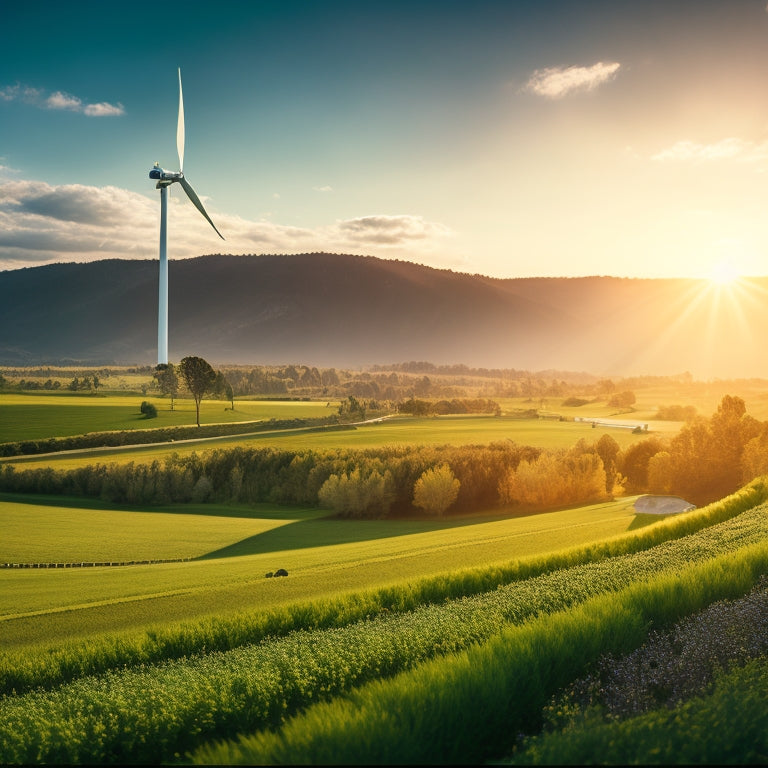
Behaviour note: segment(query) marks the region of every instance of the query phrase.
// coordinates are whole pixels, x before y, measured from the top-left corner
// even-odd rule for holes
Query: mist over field
[[[464,363],[475,367],[587,371],[599,375],[672,374],[688,371],[697,379],[765,376],[761,331],[768,326],[768,278],[745,278],[726,286],[707,280],[598,277],[500,279],[431,268],[409,262],[340,254],[313,253],[294,255],[229,256],[213,255],[170,262],[170,357],[175,360],[194,352],[218,363],[286,363],[300,361],[311,365],[362,366],[406,360],[427,360],[439,364]],[[6,330],[0,342],[0,364],[17,365],[60,362],[149,364],[155,360],[157,339],[157,261],[105,260],[83,264],[67,263],[0,272],[0,322]]]

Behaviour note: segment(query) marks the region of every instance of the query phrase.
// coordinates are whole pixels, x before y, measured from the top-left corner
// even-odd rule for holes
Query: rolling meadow
[[[11,446],[0,459],[0,759],[6,764],[155,763],[257,764],[352,763],[762,762],[768,754],[764,713],[768,554],[768,487],[760,461],[768,406],[764,383],[647,382],[633,385],[634,404],[619,408],[595,391],[510,396],[432,375],[433,386],[455,387],[424,398],[494,397],[496,413],[405,414],[382,400],[367,399],[358,413],[335,419],[358,401],[347,389],[297,390],[279,400],[249,395],[203,401],[200,428],[216,434],[195,438],[194,405],[184,395],[171,402],[154,391],[146,372],[103,373],[101,393],[0,390],[0,445]],[[631,463],[651,444],[677,461],[681,436],[710,435],[736,418],[744,427],[736,482],[715,499],[681,515],[639,514],[633,506],[643,489]],[[445,465],[459,485],[446,510],[415,505],[414,482]],[[107,434],[129,435],[122,442],[39,452],[41,440],[86,438],[103,443]],[[543,495],[535,483],[553,484],[545,470],[576,477],[558,498]],[[700,421],[660,419],[669,405],[695,407]],[[686,739],[670,739],[671,723],[684,723]],[[147,420],[138,407],[149,400],[158,416]]]

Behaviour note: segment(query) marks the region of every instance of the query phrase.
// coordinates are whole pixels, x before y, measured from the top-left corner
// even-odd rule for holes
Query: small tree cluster
[[[366,474],[357,468],[350,472],[330,475],[318,492],[318,498],[321,505],[333,509],[339,516],[354,518],[379,518],[387,516],[395,497],[391,473],[387,471],[383,473],[373,470]]]

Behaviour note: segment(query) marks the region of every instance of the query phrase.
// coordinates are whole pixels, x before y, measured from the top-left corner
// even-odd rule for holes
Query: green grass
[[[477,516],[450,520],[350,520],[322,519],[320,511],[268,507],[250,508],[207,505],[197,509],[207,514],[190,517],[187,505],[159,511],[101,511],[83,507],[81,501],[63,505],[60,499],[38,500],[6,496],[2,502],[0,538],[4,562],[26,562],[39,537],[51,560],[85,560],[84,553],[97,551],[116,561],[143,559],[132,555],[149,553],[149,540],[173,539],[157,546],[164,554],[197,552],[200,561],[108,568],[82,568],[59,570],[0,570],[0,642],[4,647],[151,625],[155,623],[285,604],[292,601],[316,599],[462,569],[528,557],[590,543],[659,521],[651,516],[636,517],[630,499],[524,517]],[[76,528],[76,515],[111,527],[110,546],[103,541],[103,529]],[[291,573],[288,579],[264,579],[264,573],[283,567]],[[200,544],[181,546],[198,532],[209,539],[208,549]],[[45,532],[37,525],[46,518],[50,522]]]
[[[279,725],[285,714],[371,679],[381,681],[346,694],[343,699],[363,702],[370,736],[376,742],[391,735],[388,722],[382,734],[374,718],[376,692],[384,691],[383,709],[390,714],[401,713],[410,724],[382,754],[419,763],[429,754],[465,763],[477,748],[469,728],[456,727],[456,717],[499,719],[504,714],[497,705],[486,708],[488,691],[514,698],[513,718],[535,716],[535,706],[554,684],[601,650],[631,648],[642,639],[649,618],[665,623],[709,600],[745,590],[767,563],[764,509],[754,509],[716,527],[639,552],[552,571],[461,600],[436,601],[407,613],[386,613],[355,624],[353,618],[333,628],[275,637],[228,652],[182,657],[155,667],[130,662],[127,653],[104,678],[84,678],[45,693],[33,693],[4,701],[0,742],[7,743],[5,757],[28,762],[32,753],[11,749],[41,749],[40,760],[56,755],[68,762],[110,760],[116,755],[135,760],[165,760],[209,738],[234,734],[264,724]],[[316,742],[311,754],[302,751],[305,742],[289,743],[286,756],[271,752],[266,761],[316,762],[319,754],[334,762],[381,757],[376,748],[366,754],[365,741],[338,747],[347,724],[311,714],[285,726],[288,734],[305,733]],[[383,679],[424,660],[462,650],[474,658],[465,677],[461,657],[448,655],[391,681]],[[458,739],[430,742],[445,713]],[[554,612],[604,594],[587,612],[573,607],[573,616]],[[480,641],[493,649],[490,654],[470,647]],[[485,703],[468,713],[468,698]],[[497,742],[507,733],[502,729],[493,735]],[[478,740],[486,751],[492,738]],[[438,705],[444,712],[422,712]],[[324,726],[319,734],[313,728],[320,720]],[[621,589],[621,600],[608,599]],[[537,615],[550,617],[524,624]],[[394,698],[406,703],[392,708]],[[460,686],[454,685],[458,665]],[[493,639],[501,630],[503,642]]]
[[[663,625],[719,599],[746,593],[768,566],[768,545],[763,541],[732,554],[640,581],[621,591],[600,596],[562,612],[543,616],[523,625],[504,628],[499,635],[458,654],[437,658],[392,678],[377,680],[328,702],[318,703],[286,722],[278,731],[266,730],[222,744],[205,747],[196,753],[196,762],[220,764],[369,764],[373,763],[408,764],[478,764],[499,754],[514,741],[515,734],[537,726],[542,708],[552,694],[605,652],[623,653],[641,643],[651,622]]]
[[[289,430],[253,435],[226,437],[134,448],[106,448],[46,456],[13,457],[2,460],[23,467],[51,466],[57,469],[69,469],[98,462],[123,463],[131,462],[148,463],[175,453],[182,454],[213,448],[226,449],[241,446],[304,449],[363,448],[403,445],[456,445],[479,444],[509,440],[519,444],[543,448],[568,448],[582,438],[591,444],[607,431],[624,448],[646,436],[632,434],[630,430],[603,428],[593,429],[589,424],[540,420],[522,420],[505,417],[481,416],[444,416],[428,418],[399,417],[380,423],[361,426],[348,430]],[[672,435],[678,430],[679,423],[660,422],[651,429],[660,428],[652,434]],[[157,419],[143,424],[154,426]]]
[[[76,435],[92,432],[130,430],[195,424],[195,408],[192,399],[176,399],[174,411],[170,411],[170,399],[148,395],[72,395],[10,394],[0,394],[0,442],[9,442]],[[235,411],[230,410],[228,400],[204,400],[201,406],[201,423],[227,423],[265,419],[313,418],[331,415],[336,412],[338,403],[325,401],[277,401],[235,400]],[[159,412],[157,418],[146,420],[139,410],[143,400],[154,404]]]

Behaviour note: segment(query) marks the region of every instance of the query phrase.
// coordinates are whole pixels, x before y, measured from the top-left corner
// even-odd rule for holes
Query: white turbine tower
[[[160,190],[161,208],[159,255],[159,299],[158,322],[158,365],[167,365],[168,361],[168,272],[167,249],[167,207],[168,187],[175,182],[179,182],[190,200],[210,224],[222,240],[224,239],[206,212],[200,200],[183,174],[184,146],[185,135],[182,87],[180,69],[179,70],[179,106],[177,130],[177,147],[180,170],[176,173],[163,170],[156,162],[148,177],[157,181],[156,188]]]

